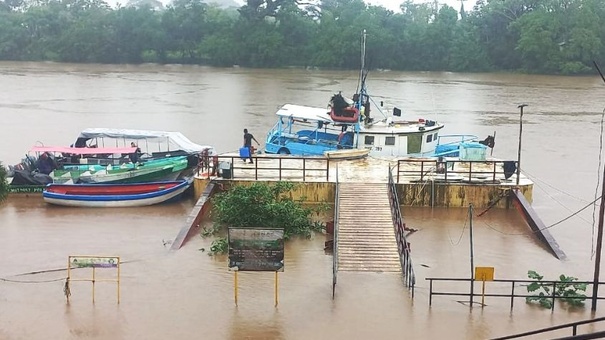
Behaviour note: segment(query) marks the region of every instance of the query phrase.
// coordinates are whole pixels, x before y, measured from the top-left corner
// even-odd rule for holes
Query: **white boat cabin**
[[[394,157],[406,155],[428,155],[433,154],[438,143],[438,138],[439,130],[445,126],[434,121],[420,119],[417,121],[392,121],[388,119],[383,121],[361,127],[359,134],[358,148],[370,149],[370,156],[375,156]]]

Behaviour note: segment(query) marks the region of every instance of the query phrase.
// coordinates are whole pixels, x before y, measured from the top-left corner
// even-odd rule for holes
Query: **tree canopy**
[[[467,71],[515,71],[556,74],[578,74],[590,72],[592,61],[605,59],[605,0],[478,0],[470,11],[433,3],[418,4],[408,0],[400,4],[400,11],[396,12],[358,0],[321,0],[312,4],[299,0],[248,0],[239,8],[223,8],[198,0],[175,0],[164,8],[156,1],[129,1],[129,6],[112,8],[102,0],[0,0],[0,60],[120,63],[190,63],[223,66],[241,65],[247,67],[313,67],[358,69],[360,61],[360,35],[364,28],[368,34],[367,59],[370,68],[402,70]]]

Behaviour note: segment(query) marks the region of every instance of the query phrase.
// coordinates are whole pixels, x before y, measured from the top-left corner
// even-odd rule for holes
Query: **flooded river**
[[[131,209],[80,209],[46,206],[39,197],[19,197],[0,204],[0,339],[484,339],[593,317],[589,307],[569,310],[558,305],[552,313],[516,299],[512,312],[507,299],[487,298],[485,307],[468,308],[461,297],[437,296],[429,308],[427,277],[468,277],[470,273],[467,209],[404,208],[407,224],[420,230],[409,237],[418,282],[413,299],[397,274],[339,273],[335,297],[332,301],[332,257],[323,253],[324,236],[289,242],[286,247],[285,271],[279,274],[279,306],[274,308],[273,273],[239,274],[239,307],[234,304],[233,273],[227,271],[226,259],[207,256],[210,240],[194,237],[179,251],[169,253],[170,241],[178,234],[194,202],[188,201],[162,206]],[[243,128],[248,128],[260,141],[273,124],[275,108],[284,103],[324,106],[334,92],[354,93],[358,72],[226,69],[169,65],[113,66],[40,63],[0,63],[0,160],[7,164],[16,163],[33,144],[70,145],[84,127],[109,127],[180,131],[197,143],[214,145],[223,153],[240,147]],[[480,74],[370,72],[368,88],[375,98],[399,106],[410,120],[422,117],[445,122],[443,133],[497,134],[494,156],[514,160],[517,156],[519,124],[518,104],[525,103],[521,168],[535,183],[533,205],[547,226],[557,223],[594,200],[598,185],[601,112],[605,106],[605,86],[598,77],[569,77]],[[525,279],[529,269],[555,280],[560,273],[591,281],[593,270],[593,208],[589,209],[549,229],[569,259],[560,262],[537,242],[522,219],[512,210],[493,210],[473,220],[475,266],[494,266],[496,279]],[[115,283],[96,283],[96,304],[92,305],[90,282],[71,282],[72,300],[66,305],[63,288],[68,255],[114,255],[122,257],[121,303],[117,305]],[[600,302],[596,317],[605,315],[605,302]],[[76,277],[89,277],[90,271],[75,270]],[[111,270],[98,271],[98,277],[115,275]]]

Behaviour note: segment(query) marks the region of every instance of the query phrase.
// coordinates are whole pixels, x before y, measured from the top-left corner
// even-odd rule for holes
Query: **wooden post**
[[[93,265],[92,270],[92,299],[93,305],[95,302],[95,278],[96,274],[95,272],[95,268]]]
[[[275,297],[274,295],[275,307],[279,306],[278,305],[278,273],[279,272],[275,271]]]
[[[234,295],[235,305],[238,306],[238,273],[236,270],[234,273]]]

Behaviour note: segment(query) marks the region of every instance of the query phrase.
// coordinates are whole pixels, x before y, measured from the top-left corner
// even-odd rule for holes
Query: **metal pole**
[[[605,167],[604,169],[602,189],[600,205],[598,229],[596,251],[595,266],[593,283],[592,304],[591,310],[596,312],[599,283],[601,255],[602,250],[603,230],[603,226],[605,211]]]
[[[470,302],[470,306],[471,308],[473,304],[474,284],[474,266],[473,245],[473,226],[472,222],[473,214],[473,207],[472,203],[470,204],[469,205],[469,220],[470,248],[470,255],[471,275]]]
[[[517,171],[516,176],[517,174],[516,184],[518,188],[520,180],[521,159],[521,151],[522,131],[523,115],[524,107],[529,106],[526,104],[522,104],[517,107],[520,108],[520,116],[519,133],[518,154]]]
[[[593,282],[592,305],[591,310],[596,312],[598,294],[598,290],[600,269],[600,264],[602,247],[603,231],[603,223],[605,211],[605,199],[603,195],[605,192],[605,167],[604,172],[601,196],[600,208],[599,213],[599,219],[597,241],[595,265],[594,278]],[[605,78],[599,67],[597,63],[593,61],[596,68],[605,83]]]

